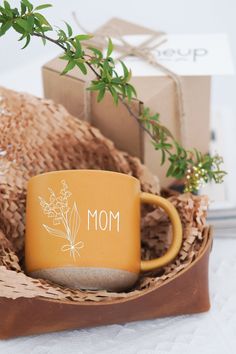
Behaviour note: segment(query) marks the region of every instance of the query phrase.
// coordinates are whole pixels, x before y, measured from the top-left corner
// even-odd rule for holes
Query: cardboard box
[[[86,89],[90,80],[94,78],[92,72],[85,76],[75,68],[65,76],[58,75],[65,66],[65,62],[57,57],[43,66],[43,73],[44,93],[46,98],[50,98],[66,107],[70,113],[82,119],[87,119],[95,126],[100,129],[102,133],[113,141],[118,148],[138,157],[149,167],[151,171],[159,177],[163,186],[168,185],[172,180],[165,177],[168,165],[160,166],[161,157],[159,152],[154,150],[149,138],[121,104],[116,107],[113,103],[112,98],[108,92],[101,103],[96,103],[96,93],[87,91]],[[184,107],[187,119],[185,129],[186,133],[185,148],[195,147],[204,153],[208,152],[210,137],[210,109],[211,75],[181,75],[181,80],[184,102]],[[180,130],[176,96],[176,87],[173,79],[160,72],[156,74],[152,72],[147,76],[134,74],[131,83],[136,87],[139,100],[133,100],[133,108],[137,113],[141,113],[144,104],[150,108],[153,113],[158,112],[163,125],[167,126],[179,142],[180,140]],[[96,32],[102,34],[106,28],[119,28],[119,34],[123,36],[152,35],[157,32],[119,19],[113,18]],[[196,60],[196,55],[203,56],[203,49],[194,50],[189,52],[192,56],[192,60]],[[166,54],[176,54],[169,50]]]

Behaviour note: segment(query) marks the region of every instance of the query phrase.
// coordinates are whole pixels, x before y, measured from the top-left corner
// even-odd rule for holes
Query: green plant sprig
[[[8,1],[4,1],[0,7],[0,36],[3,36],[11,28],[20,34],[19,42],[25,40],[25,43],[22,49],[26,48],[33,37],[40,37],[44,45],[49,41],[61,48],[64,53],[60,58],[67,62],[62,74],[63,75],[67,73],[76,67],[86,76],[88,68],[95,74],[95,78],[88,89],[97,92],[97,99],[99,103],[104,97],[107,90],[111,94],[116,105],[119,103],[123,104],[129,113],[149,136],[155,149],[161,152],[162,157],[161,164],[163,165],[167,160],[170,164],[166,176],[185,180],[185,192],[195,192],[200,188],[202,184],[212,181],[216,183],[222,183],[226,172],[221,169],[223,160],[219,155],[211,156],[208,154],[203,154],[195,149],[191,150],[184,149],[176,140],[168,129],[160,123],[159,114],[151,114],[149,107],[144,109],[140,116],[133,111],[131,104],[131,100],[137,96],[134,86],[130,84],[132,73],[126,66],[123,61],[119,61],[123,71],[122,75],[118,73],[114,59],[112,58],[113,46],[111,39],[109,39],[105,56],[99,48],[89,47],[87,44],[92,35],[82,34],[74,35],[72,28],[68,23],[65,23],[65,29],[59,28],[53,28],[46,18],[42,15],[41,11],[52,6],[51,4],[43,4],[35,7],[27,0],[20,0],[20,8],[12,8]],[[53,35],[49,37],[49,33]]]

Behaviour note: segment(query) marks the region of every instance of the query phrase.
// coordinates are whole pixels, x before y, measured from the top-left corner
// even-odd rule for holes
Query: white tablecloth
[[[130,323],[123,325],[113,325],[81,330],[77,330],[19,338],[0,342],[0,354],[7,354],[92,354],[97,353],[110,354],[114,353],[125,354],[207,354],[236,354],[236,239],[215,239],[210,264],[210,287],[212,308],[209,312],[202,314],[161,319]]]

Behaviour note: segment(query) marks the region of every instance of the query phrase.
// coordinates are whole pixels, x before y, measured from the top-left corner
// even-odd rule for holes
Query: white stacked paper
[[[215,236],[224,237],[236,237],[236,187],[235,183],[236,179],[236,121],[234,116],[230,110],[222,109],[213,113],[212,121],[213,137],[210,150],[212,154],[218,153],[224,157],[224,168],[228,173],[225,179],[225,183],[219,185],[213,184],[207,186],[202,189],[201,193],[210,195],[210,204],[208,216],[208,222],[214,226],[215,232],[214,231]]]

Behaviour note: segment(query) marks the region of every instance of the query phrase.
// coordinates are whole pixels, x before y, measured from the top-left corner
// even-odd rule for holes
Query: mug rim
[[[47,175],[55,174],[68,173],[70,172],[75,173],[95,173],[115,175],[119,175],[122,177],[127,178],[140,183],[140,181],[135,177],[134,176],[119,172],[106,170],[92,169],[70,169],[66,170],[58,170],[46,172],[30,177],[30,180],[29,178],[28,183],[33,180],[41,177]]]

